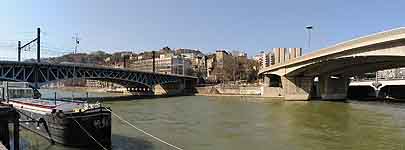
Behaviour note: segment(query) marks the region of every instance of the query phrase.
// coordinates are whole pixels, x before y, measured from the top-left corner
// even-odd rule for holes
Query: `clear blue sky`
[[[71,51],[74,43],[72,39],[73,34],[78,32],[81,39],[80,52],[88,51],[103,50],[109,51],[130,50],[138,52],[142,50],[158,49],[166,45],[173,48],[199,48],[206,52],[211,52],[219,48],[247,51],[249,55],[254,55],[260,51],[276,47],[303,47],[305,53],[356,37],[398,27],[405,26],[405,0],[359,0],[355,1],[343,0],[238,0],[88,0],[29,0],[25,1],[3,0],[0,6],[0,49],[1,53],[0,57],[16,58],[16,40],[27,40],[34,36],[36,27],[40,27],[44,31],[43,36],[44,56],[60,55],[65,51]],[[313,37],[311,49],[306,49],[306,35],[305,26],[310,24],[314,26]],[[24,58],[34,58],[33,52],[24,52]]]

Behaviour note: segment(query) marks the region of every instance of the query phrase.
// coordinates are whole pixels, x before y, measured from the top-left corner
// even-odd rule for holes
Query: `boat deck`
[[[43,113],[49,113],[53,111],[58,111],[60,110],[64,112],[71,112],[84,107],[87,103],[82,101],[73,101],[59,100],[41,99],[23,98],[20,98],[16,99],[11,99],[9,100],[9,104],[11,104],[15,107],[19,109],[28,109]]]

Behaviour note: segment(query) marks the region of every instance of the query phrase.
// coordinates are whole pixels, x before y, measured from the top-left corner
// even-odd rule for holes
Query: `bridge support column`
[[[312,87],[313,83],[313,77],[298,77],[300,76],[290,77],[282,76],[281,79],[284,96],[285,100],[309,100]]]
[[[270,87],[270,80],[271,80],[269,75],[265,75],[263,76],[264,78],[263,86],[266,87]]]
[[[182,80],[181,82],[168,84],[161,85],[161,84],[156,85],[153,87],[154,95],[164,95],[169,96],[180,95],[184,94],[184,89],[185,91],[186,86]]]
[[[380,98],[380,94],[379,96],[380,90],[375,90],[375,98]]]
[[[342,100],[347,98],[347,93],[349,85],[349,78],[344,76],[340,77],[333,78],[328,75],[320,75],[319,78],[320,88],[321,98],[325,100]]]
[[[283,96],[283,91],[281,85],[281,81],[280,76],[272,75],[268,75],[266,74],[262,77],[264,77],[264,83],[262,88],[261,89],[261,96],[264,97],[279,98]]]

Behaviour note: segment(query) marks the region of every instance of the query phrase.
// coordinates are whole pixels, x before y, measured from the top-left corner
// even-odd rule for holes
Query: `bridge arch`
[[[4,61],[0,61],[0,80],[20,82],[27,82],[32,89],[37,89],[46,84],[66,80],[93,80],[106,81],[119,84],[124,86],[131,92],[142,92],[146,89],[146,92],[154,92],[156,85],[160,86],[170,84],[184,84],[191,80],[195,81],[198,79],[191,76],[187,76],[157,73],[118,68],[110,68],[98,66],[78,64],[58,64],[40,63],[22,62]],[[193,84],[185,84],[189,86]]]

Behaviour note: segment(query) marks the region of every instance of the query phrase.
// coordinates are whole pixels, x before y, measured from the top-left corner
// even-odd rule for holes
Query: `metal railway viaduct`
[[[349,78],[363,73],[386,69],[396,68],[405,66],[405,27],[377,33],[340,43],[330,47],[324,48],[306,55],[293,59],[281,64],[277,64],[261,69],[258,74],[264,76],[264,85],[262,95],[266,97],[273,97],[282,96],[286,100],[308,100],[315,94],[319,91],[317,95],[323,99],[331,100],[342,99],[346,99],[349,82]],[[314,79],[318,79],[318,91],[314,87]]]
[[[106,81],[119,84],[131,91],[136,91],[138,90],[143,91],[158,92],[156,90],[169,92],[169,90],[179,90],[192,89],[196,83],[197,78],[190,76],[175,75],[150,72],[145,72],[127,69],[111,68],[92,65],[78,64],[53,64],[47,63],[27,62],[5,61],[0,61],[0,81],[5,81],[28,82],[33,89],[38,89],[42,86],[50,83],[63,80],[76,79],[95,80]]]

